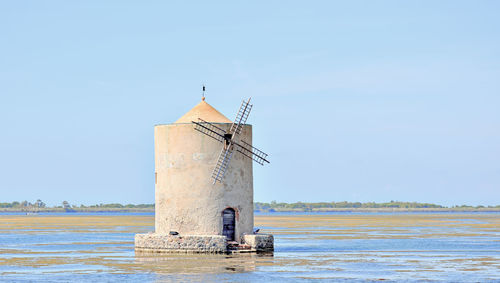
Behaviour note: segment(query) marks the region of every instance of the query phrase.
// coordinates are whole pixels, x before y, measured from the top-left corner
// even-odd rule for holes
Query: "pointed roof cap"
[[[193,121],[198,121],[198,117],[208,122],[217,123],[232,123],[232,121],[230,120],[205,101],[202,97],[202,101],[181,117],[174,123],[190,123]]]

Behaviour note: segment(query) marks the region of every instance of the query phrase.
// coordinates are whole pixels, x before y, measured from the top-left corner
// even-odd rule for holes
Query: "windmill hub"
[[[252,125],[245,124],[251,109],[250,100],[243,101],[234,121],[231,121],[204,100],[189,111],[173,124],[155,126],[155,233],[136,235],[135,242],[137,251],[150,250],[176,252],[224,252],[245,247],[251,251],[273,251],[273,236],[264,234],[254,234],[253,209],[253,161],[262,165],[269,162],[265,153],[252,146]],[[176,231],[179,235],[171,235],[169,231]]]

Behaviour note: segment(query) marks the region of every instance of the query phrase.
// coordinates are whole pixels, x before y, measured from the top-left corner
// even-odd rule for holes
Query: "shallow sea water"
[[[275,237],[275,252],[270,254],[212,255],[156,255],[135,253],[133,240],[136,233],[145,233],[154,230],[154,214],[140,214],[94,213],[89,214],[68,213],[31,215],[11,214],[0,214],[0,281],[67,281],[178,282],[274,282],[310,280],[343,281],[412,281],[477,282],[500,281],[500,213],[346,213],[300,214],[286,213],[256,214],[255,226],[261,228],[261,233],[272,233]]]

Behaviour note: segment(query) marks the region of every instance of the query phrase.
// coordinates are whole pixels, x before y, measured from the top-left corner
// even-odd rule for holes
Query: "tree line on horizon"
[[[331,202],[301,202],[289,203],[272,201],[271,203],[257,202],[254,203],[255,209],[261,211],[298,210],[309,211],[325,209],[349,209],[364,208],[368,209],[389,208],[412,209],[417,208],[419,209],[424,208],[436,208],[441,209],[452,208],[456,209],[463,208],[500,208],[500,205],[494,206],[487,206],[487,207],[480,205],[476,206],[464,205],[455,205],[451,207],[448,207],[436,204],[428,203],[392,201],[392,200],[389,202],[382,203],[370,202],[350,202],[346,201],[338,202],[333,201]]]
[[[49,208],[70,210],[81,209],[97,209],[101,208],[105,209],[110,208],[121,208],[125,209],[132,208],[154,208],[154,204],[129,204],[123,205],[118,203],[102,204],[89,205],[87,206],[82,204],[80,205],[72,205],[67,201],[63,201],[60,205],[56,205],[51,207],[47,206],[44,202],[39,199],[36,202],[32,203],[25,200],[21,202],[17,201],[9,202],[11,203],[5,202],[0,203],[0,208],[26,209],[34,209]]]
[[[368,209],[387,208],[400,208],[404,209],[423,208],[435,208],[439,209],[450,208],[500,208],[500,205],[492,206],[483,206],[457,205],[450,207],[429,203],[408,202],[394,201],[382,203],[370,202],[350,202],[346,201],[338,202],[300,202],[290,203],[273,201],[269,203],[263,202],[254,202],[254,207],[256,211],[277,211],[296,210],[309,211],[325,209],[349,209],[364,208]],[[154,204],[125,204],[116,203],[88,205],[71,205],[68,201],[64,201],[59,205],[49,207],[41,200],[39,199],[32,203],[26,200],[21,202],[17,201],[0,203],[0,208],[9,209],[34,210],[41,209],[62,209],[67,211],[76,210],[123,209],[154,209]]]

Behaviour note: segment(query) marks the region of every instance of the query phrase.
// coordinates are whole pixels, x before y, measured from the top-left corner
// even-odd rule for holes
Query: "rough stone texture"
[[[222,235],[222,211],[230,206],[236,211],[235,239],[239,240],[243,234],[251,234],[253,229],[253,161],[238,152],[234,152],[223,183],[212,184],[211,175],[222,147],[221,143],[195,130],[194,124],[181,124],[159,125],[155,126],[155,165],[156,171],[155,200],[155,232],[161,234],[167,234],[171,231],[176,231],[184,235]],[[250,145],[252,140],[252,125],[244,125],[240,137]],[[228,130],[232,124],[226,123],[215,124],[224,130]]]
[[[227,244],[226,237],[217,235],[175,235],[152,233],[146,234],[135,234],[135,246],[136,250],[146,252],[156,252],[179,253],[227,253]]]
[[[252,251],[263,252],[267,252],[274,251],[274,239],[273,235],[267,234],[252,234],[248,235],[243,235],[242,238],[242,242],[250,246]]]

